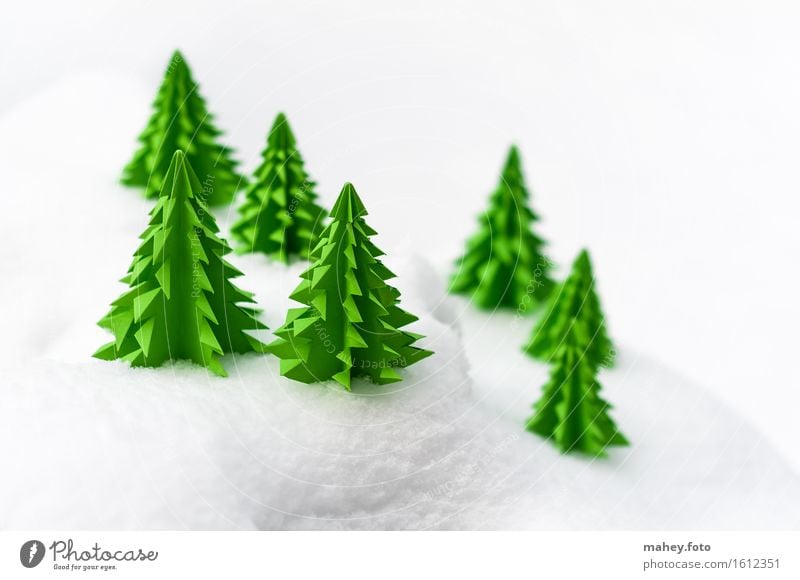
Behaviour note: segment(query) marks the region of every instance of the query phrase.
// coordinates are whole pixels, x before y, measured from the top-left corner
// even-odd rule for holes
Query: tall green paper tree
[[[595,280],[588,251],[583,250],[574,261],[570,275],[560,288],[554,291],[548,309],[532,332],[529,342],[524,349],[530,356],[547,362],[555,356],[558,349],[567,336],[574,335],[583,352],[583,357],[596,368],[601,366],[610,367],[614,365],[615,349],[606,331],[605,319],[595,288]]]
[[[630,444],[609,415],[611,405],[600,396],[601,385],[596,380],[597,367],[585,357],[582,342],[583,338],[576,333],[570,332],[554,354],[549,382],[544,386],[542,396],[534,405],[534,415],[527,421],[526,429],[552,441],[561,452],[566,453],[575,451],[596,456],[605,456],[608,446],[622,446]]]
[[[481,218],[479,231],[468,240],[465,253],[456,263],[457,269],[451,280],[450,287],[451,292],[469,296],[476,305],[484,309],[513,308],[523,312],[529,302],[536,304],[545,300],[552,287],[550,272],[553,264],[543,252],[545,242],[532,231],[533,224],[539,219],[529,206],[530,194],[525,184],[518,148],[511,146],[499,184],[490,197],[488,209]]]
[[[263,160],[246,191],[246,197],[239,210],[240,218],[231,230],[238,243],[238,250],[242,252],[260,252],[286,263],[292,255],[306,259],[319,240],[319,235],[324,228],[325,210],[316,203],[315,184],[305,171],[303,159],[297,149],[295,137],[284,114],[280,113],[276,118],[268,136],[267,145],[262,154]]]
[[[164,182],[173,154],[177,150],[182,150],[203,184],[202,194],[208,205],[221,205],[231,201],[236,191],[247,183],[237,171],[238,162],[231,157],[232,150],[219,143],[220,130],[215,126],[184,57],[179,51],[175,51],[152,106],[153,112],[147,125],[138,138],[140,146],[123,171],[121,182],[126,185],[144,188],[146,197],[155,199],[162,190]]]
[[[366,210],[352,185],[346,183],[331,211],[332,220],[311,255],[313,263],[301,276],[302,280],[290,297],[306,306],[289,310],[284,325],[275,332],[278,339],[269,345],[269,350],[281,359],[280,373],[288,378],[307,383],[335,380],[349,390],[353,377],[364,376],[379,384],[386,384],[402,380],[398,368],[407,367],[433,353],[413,345],[422,336],[399,329],[418,319],[398,306],[400,293],[385,281],[395,276],[377,259],[384,254],[368,239],[377,233],[365,223]]]
[[[256,318],[258,310],[248,305],[254,302],[252,295],[237,288],[229,280],[242,274],[223,258],[232,250],[217,234],[219,230],[200,195],[202,187],[183,152],[175,151],[165,178],[163,191],[151,213],[151,218],[127,275],[123,280],[131,288],[113,303],[110,311],[98,324],[113,333],[115,339],[101,348],[93,355],[104,360],[122,359],[134,366],[158,367],[166,362],[185,359],[205,366],[218,375],[227,375],[218,357],[229,352],[242,353],[262,350],[264,346],[246,332],[265,328]]]

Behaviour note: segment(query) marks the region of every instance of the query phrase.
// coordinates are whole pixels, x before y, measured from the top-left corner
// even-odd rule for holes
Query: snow
[[[614,403],[614,418],[634,445],[602,460],[560,455],[550,445],[521,428],[548,370],[519,352],[533,324],[532,318],[475,312],[465,301],[445,295],[443,283],[448,263],[427,261],[413,241],[377,236],[403,295],[403,306],[421,318],[414,328],[437,354],[408,369],[404,381],[385,388],[362,383],[350,394],[331,384],[305,385],[280,378],[274,357],[251,355],[225,358],[230,378],[217,378],[199,367],[181,363],[157,369],[134,369],[89,358],[108,337],[94,325],[123,287],[115,281],[125,273],[150,204],[114,183],[146,111],[150,90],[124,77],[105,74],[76,77],[33,99],[0,121],[0,165],[6,189],[3,243],[0,253],[0,339],[0,454],[6,467],[0,486],[0,528],[139,529],[507,529],[796,528],[800,521],[800,479],[756,430],[703,389],[623,344],[618,367],[600,376],[608,399]],[[255,293],[270,328],[280,325],[303,263],[284,267],[255,256],[232,257],[245,274],[238,285]],[[223,232],[231,218],[220,216]],[[371,193],[361,192],[369,209]]]

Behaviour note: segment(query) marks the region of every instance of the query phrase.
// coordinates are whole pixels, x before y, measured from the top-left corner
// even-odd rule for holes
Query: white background
[[[72,533],[46,532],[0,533],[0,570],[6,578],[59,577],[91,578],[106,577],[125,579],[190,577],[197,578],[263,578],[278,569],[282,578],[375,578],[376,569],[386,579],[453,577],[466,578],[515,577],[521,574],[612,578],[655,578],[696,577],[706,579],[739,577],[796,578],[799,567],[793,556],[800,534],[792,532],[670,532],[555,532],[419,533],[298,532],[291,534],[271,532],[208,533],[164,532],[94,532]],[[53,571],[51,543],[73,539],[75,552],[93,548],[96,542],[101,550],[159,551],[157,560],[149,562],[121,562],[113,572],[87,571]],[[766,569],[643,570],[645,562],[726,562],[750,558],[779,558],[778,568]],[[29,539],[40,539],[48,550],[42,562],[32,570],[26,570],[19,564],[19,546]],[[664,552],[644,552],[644,544],[684,546],[690,543],[710,548],[704,551]],[[65,560],[60,556],[55,561],[63,566]]]
[[[627,348],[652,356],[711,390],[755,423],[798,467],[800,460],[798,341],[798,195],[800,191],[800,41],[797,5],[790,2],[650,2],[493,2],[471,7],[464,3],[288,2],[106,2],[24,2],[5,9],[0,28],[0,114],[10,113],[55,82],[92,71],[134,78],[155,91],[172,49],[182,48],[217,119],[249,171],[255,165],[267,129],[278,109],[287,111],[324,202],[329,205],[345,180],[353,181],[366,201],[384,248],[405,237],[442,268],[457,255],[494,183],[509,142],[520,144],[543,233],[563,270],[583,244],[591,249],[612,335]],[[149,102],[141,102],[141,124],[147,118]]]

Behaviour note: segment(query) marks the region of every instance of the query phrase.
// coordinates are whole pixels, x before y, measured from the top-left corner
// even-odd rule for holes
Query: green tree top
[[[98,350],[94,356],[105,360],[124,359],[134,366],[157,367],[168,361],[186,359],[207,367],[219,376],[226,374],[218,358],[222,353],[262,350],[262,345],[244,331],[266,328],[256,320],[256,308],[238,305],[254,302],[252,295],[237,288],[229,280],[242,274],[223,258],[231,250],[225,241],[217,236],[218,229],[200,194],[202,187],[183,152],[175,151],[165,178],[163,191],[150,215],[151,219],[127,275],[123,280],[131,288],[113,303],[110,312],[98,324],[113,333],[115,339]]]
[[[179,149],[185,152],[186,157],[203,183],[202,193],[208,205],[218,205],[230,202],[238,188],[246,184],[244,179],[236,170],[238,163],[231,158],[232,150],[220,144],[217,138],[222,134],[216,127],[182,54],[176,50],[165,73],[164,78],[152,106],[153,112],[147,125],[138,138],[140,146],[124,170],[121,178],[122,184],[145,188],[145,195],[149,198],[157,197],[162,190],[165,177],[174,152]]]
[[[246,191],[245,200],[239,210],[240,218],[231,230],[238,243],[238,249],[243,252],[261,252],[285,263],[292,256],[307,258],[319,240],[319,236],[324,228],[325,210],[316,203],[317,195],[314,190],[315,184],[305,171],[303,159],[297,149],[295,137],[284,114],[280,113],[276,118],[268,136],[267,146],[262,153],[263,159]]]
[[[375,232],[365,223],[366,210],[352,185],[346,183],[331,211],[332,221],[322,234],[320,241],[311,254],[312,264],[301,276],[302,280],[290,297],[306,306],[289,310],[284,325],[274,333],[279,337],[268,348],[281,359],[281,374],[289,378],[308,383],[334,379],[350,391],[353,377],[364,376],[381,385],[402,380],[396,369],[408,366],[433,353],[413,345],[421,336],[399,329],[418,319],[398,306],[400,293],[385,281],[395,276],[377,258],[383,254],[369,239]]]
[[[605,320],[595,288],[595,280],[588,251],[583,249],[574,262],[569,277],[558,290],[553,292],[552,300],[547,312],[534,329],[529,342],[524,350],[533,357],[546,361],[553,357],[561,344],[569,337],[574,337],[573,343],[581,350],[582,355],[596,368],[600,366],[614,366],[615,349],[607,334]]]
[[[596,380],[597,367],[585,356],[576,334],[569,334],[554,354],[549,382],[544,386],[542,396],[534,405],[534,413],[527,423],[527,429],[551,440],[562,453],[575,451],[597,456],[606,456],[606,447],[628,445],[628,441],[609,416],[610,404],[599,396],[601,386]]]
[[[457,262],[457,269],[451,280],[451,292],[469,296],[476,305],[485,309],[504,308],[525,309],[529,301],[536,303],[543,301],[551,290],[552,282],[550,275],[552,263],[543,253],[544,241],[532,231],[532,224],[539,219],[529,206],[529,193],[525,184],[518,148],[511,146],[499,184],[490,197],[488,209],[481,218],[479,231],[467,242],[466,252]]]

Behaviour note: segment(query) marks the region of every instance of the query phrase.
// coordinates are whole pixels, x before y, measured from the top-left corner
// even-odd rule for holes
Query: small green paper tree
[[[227,375],[217,357],[230,352],[243,353],[263,349],[263,345],[244,331],[266,328],[256,320],[257,309],[239,304],[254,303],[252,295],[237,288],[229,280],[242,274],[222,258],[231,251],[226,242],[217,236],[218,229],[200,196],[202,187],[183,153],[176,150],[166,175],[163,191],[150,215],[151,219],[127,275],[123,280],[131,288],[112,304],[111,310],[98,324],[114,334],[115,339],[98,350],[94,356],[105,360],[124,359],[134,366],[157,367],[168,361],[186,359],[207,367],[219,376]]]
[[[539,218],[529,207],[530,196],[525,184],[518,149],[512,145],[499,184],[491,196],[488,209],[482,217],[479,231],[467,243],[466,252],[456,263],[457,269],[451,280],[450,287],[451,292],[469,296],[476,305],[484,309],[513,308],[523,312],[529,302],[542,303],[551,290],[552,284],[550,273],[552,262],[543,253],[544,241],[532,232],[532,224]]]
[[[290,297],[306,306],[289,310],[284,325],[275,332],[279,338],[269,345],[269,350],[281,359],[280,373],[288,378],[307,383],[335,380],[350,391],[352,377],[364,376],[381,385],[402,380],[397,368],[409,366],[433,353],[412,345],[422,336],[398,329],[418,319],[398,306],[400,293],[384,281],[395,276],[377,258],[383,254],[368,238],[376,233],[363,219],[367,213],[353,186],[347,182],[331,212],[332,221],[322,234],[320,241],[312,253],[313,264],[301,276],[303,280]]]
[[[567,336],[574,335],[583,353],[583,357],[596,368],[601,366],[610,367],[614,365],[615,349],[607,334],[604,317],[598,297],[595,291],[595,280],[589,255],[584,249],[574,261],[570,275],[560,288],[553,292],[552,300],[548,310],[534,329],[528,344],[524,349],[529,355],[546,362],[551,359]]]
[[[315,203],[317,196],[314,190],[315,184],[305,172],[303,159],[297,149],[294,135],[284,114],[280,113],[275,120],[268,137],[267,146],[262,153],[263,160],[246,192],[245,200],[239,209],[240,219],[232,228],[232,235],[239,241],[238,250],[242,252],[260,252],[287,263],[291,255],[307,258],[319,240],[319,235],[324,228],[325,210]]]
[[[525,425],[528,430],[551,440],[562,453],[576,451],[596,456],[606,456],[606,447],[628,445],[628,441],[609,416],[610,404],[600,397],[601,386],[596,380],[597,367],[586,357],[580,344],[581,338],[575,333],[569,332],[554,356],[549,382],[544,386],[542,396],[534,405],[534,414]]]
[[[124,170],[121,178],[122,184],[145,188],[146,197],[155,199],[161,191],[174,151],[183,150],[189,162],[203,183],[202,195],[209,206],[229,203],[238,189],[246,183],[236,170],[238,163],[231,158],[232,151],[217,142],[221,132],[216,127],[183,56],[176,50],[165,73],[163,81],[152,106],[153,112],[147,125],[139,137],[140,146]]]

